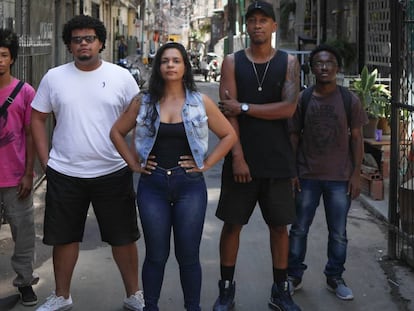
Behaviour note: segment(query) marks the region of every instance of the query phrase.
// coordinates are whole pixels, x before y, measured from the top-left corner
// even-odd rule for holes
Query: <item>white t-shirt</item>
[[[132,98],[139,92],[139,88],[132,76],[127,70],[114,64],[102,61],[102,65],[94,71],[81,71],[71,62],[49,70],[43,78],[31,106],[40,112],[47,113],[53,112],[56,119],[56,126],[53,131],[52,146],[49,156],[48,166],[63,174],[75,177],[90,178],[106,175],[123,168],[126,164],[115,148],[109,137],[110,129],[116,120],[129,104]]]

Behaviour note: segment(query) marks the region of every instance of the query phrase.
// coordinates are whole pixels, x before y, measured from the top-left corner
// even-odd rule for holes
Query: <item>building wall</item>
[[[43,76],[48,69],[72,60],[72,56],[68,51],[62,40],[62,32],[64,23],[75,15],[82,13],[100,18],[106,26],[108,35],[105,49],[102,54],[103,59],[111,62],[114,58],[113,54],[115,38],[116,18],[121,10],[120,6],[114,7],[109,0],[86,0],[82,1],[62,0],[0,0],[0,27],[8,27],[14,30],[20,37],[20,47],[18,59],[12,69],[12,74],[37,88]],[[127,29],[136,7],[136,1],[124,1],[119,3],[124,9],[122,29]],[[35,183],[44,176],[40,166],[36,161],[35,170]],[[48,125],[50,137],[53,127],[53,121],[51,117]],[[83,7],[79,6],[83,1]]]

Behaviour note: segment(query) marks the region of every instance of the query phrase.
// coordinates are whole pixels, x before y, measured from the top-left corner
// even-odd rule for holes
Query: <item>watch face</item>
[[[249,108],[248,104],[242,104],[241,109],[243,112],[247,112],[249,109]]]

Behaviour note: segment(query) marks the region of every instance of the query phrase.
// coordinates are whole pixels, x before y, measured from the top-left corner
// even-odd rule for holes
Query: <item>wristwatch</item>
[[[249,110],[249,104],[247,103],[243,103],[240,105],[241,113],[247,113]]]

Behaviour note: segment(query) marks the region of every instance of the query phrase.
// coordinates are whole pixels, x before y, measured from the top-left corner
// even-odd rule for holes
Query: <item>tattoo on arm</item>
[[[300,73],[300,68],[299,63],[296,57],[289,57],[288,60],[286,78],[282,91],[282,99],[285,101],[291,102],[295,102],[299,93]]]

